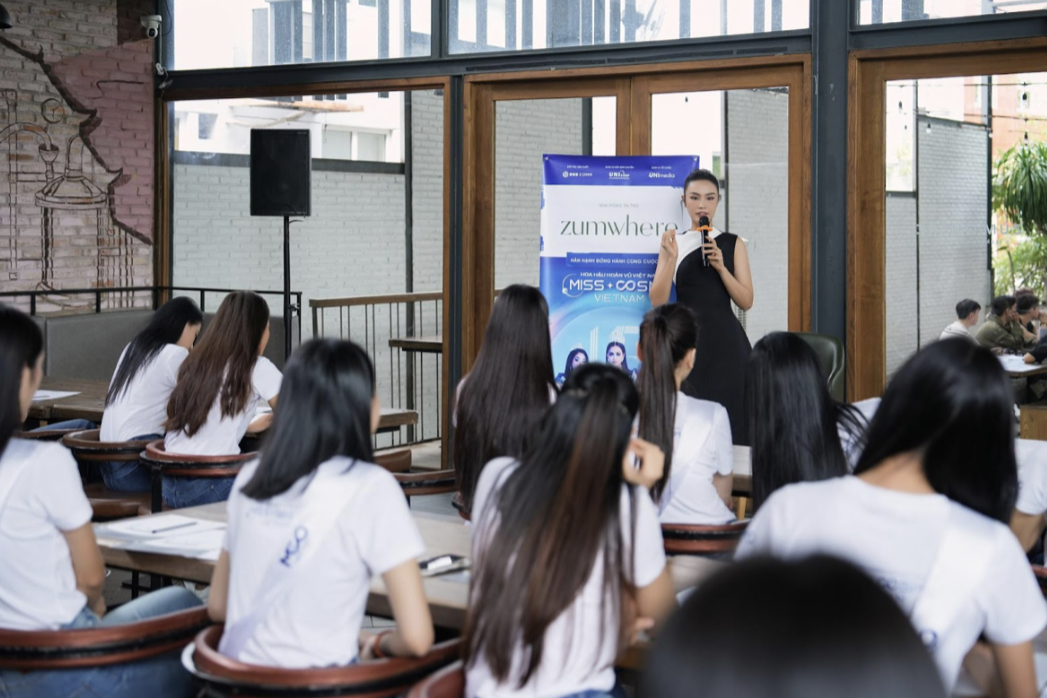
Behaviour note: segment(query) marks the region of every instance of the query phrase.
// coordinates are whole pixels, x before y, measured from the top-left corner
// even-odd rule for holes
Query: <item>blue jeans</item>
[[[138,698],[145,695],[151,698],[188,698],[194,694],[192,679],[180,664],[180,650],[139,661],[102,667],[23,672],[0,668],[0,698]],[[199,599],[185,588],[169,587],[131,601],[101,619],[85,607],[74,620],[64,626],[62,630],[120,625],[202,605]]]
[[[616,685],[608,692],[596,690],[588,690],[562,697],[564,698],[627,698],[624,690],[620,684],[616,683]]]
[[[151,490],[151,473],[149,468],[143,465],[138,461],[120,462],[115,461],[102,463],[100,469],[105,486],[110,490],[124,492],[146,492]],[[132,437],[131,441],[153,441],[162,439],[164,435],[148,434]]]
[[[69,420],[50,424],[31,430],[30,433],[35,432],[58,430],[88,430],[97,428],[96,423],[83,419],[77,419],[75,420]]]
[[[164,504],[173,509],[204,505],[219,502],[226,501],[230,494],[235,478],[200,478],[163,476],[162,488]]]

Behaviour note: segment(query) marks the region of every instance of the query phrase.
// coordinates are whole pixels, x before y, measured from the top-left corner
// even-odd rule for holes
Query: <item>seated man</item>
[[[1005,295],[993,299],[991,306],[991,313],[976,334],[976,339],[982,346],[990,349],[997,354],[1002,354],[1008,352],[1018,352],[1035,345],[1035,341],[1027,341],[1022,329],[1017,320],[1016,300],[1013,296]]]
[[[945,328],[940,337],[940,341],[952,337],[961,337],[972,341],[976,341],[974,337],[969,330],[978,323],[981,307],[976,301],[969,299],[964,299],[959,302],[956,307],[957,320]]]
[[[1019,322],[1023,329],[1026,341],[1038,341],[1038,326],[1040,319],[1040,302],[1037,296],[1031,293],[1016,295],[1016,311],[1018,315]]]

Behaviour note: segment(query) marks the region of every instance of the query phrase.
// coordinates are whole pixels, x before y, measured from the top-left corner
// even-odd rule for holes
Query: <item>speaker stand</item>
[[[283,275],[284,287],[283,300],[284,310],[283,314],[284,320],[285,360],[284,370],[286,371],[286,364],[292,352],[292,317],[298,309],[296,305],[292,306],[291,297],[290,270],[290,215],[283,216],[284,224],[283,249],[283,259],[284,271]]]

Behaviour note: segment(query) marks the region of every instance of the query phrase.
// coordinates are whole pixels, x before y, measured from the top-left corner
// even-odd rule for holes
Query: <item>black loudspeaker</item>
[[[309,216],[311,205],[311,167],[310,134],[309,130],[273,130],[251,129],[250,182],[250,215],[255,216]]]

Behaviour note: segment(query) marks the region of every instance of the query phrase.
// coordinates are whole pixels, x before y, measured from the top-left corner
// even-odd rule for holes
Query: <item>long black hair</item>
[[[550,390],[555,391],[547,303],[538,289],[526,285],[514,284],[503,290],[496,299],[480,351],[473,366],[461,387],[455,410],[454,463],[458,487],[466,510],[471,508],[474,490],[484,465],[493,458],[504,456],[521,458],[550,402]]]
[[[14,307],[0,303],[0,456],[4,451],[9,441],[15,433],[21,430],[23,419],[20,399],[23,373],[26,368],[33,369],[43,350],[43,338],[40,329],[30,317]]]
[[[987,350],[961,338],[955,338],[933,343],[918,352],[905,363],[890,382],[868,430],[867,445],[855,469],[856,474],[870,470],[886,459],[903,453],[917,451],[922,454],[924,474],[935,491],[988,517],[1007,523],[1014,508],[1018,487],[1014,440],[1013,393],[998,359]]]
[[[839,425],[856,436],[859,449],[863,441],[866,427],[865,419],[857,409],[832,398],[815,352],[802,338],[790,333],[776,332],[765,336],[754,346],[748,361],[746,384],[752,457],[752,492],[755,507],[759,507],[776,489],[796,482],[821,480],[848,474],[848,464],[839,436]]]
[[[105,405],[108,406],[122,394],[140,370],[147,366],[166,345],[178,343],[187,325],[202,325],[203,315],[194,301],[186,297],[174,297],[155,312],[146,327],[133,338],[126,349],[122,360],[115,373],[106,397]]]
[[[286,491],[299,479],[314,472],[319,465],[336,456],[345,456],[355,461],[374,461],[370,435],[371,407],[375,389],[374,369],[369,357],[358,345],[347,341],[331,339],[313,339],[300,346],[288,361],[281,387],[279,405],[274,414],[273,423],[256,472],[241,492],[256,500],[269,499]]]
[[[624,343],[617,341],[610,341],[605,350],[605,362],[610,363],[607,359],[607,355],[611,349],[616,347],[621,350],[623,358],[622,363],[620,368],[627,373],[629,373],[630,369],[628,365],[628,356]]]
[[[584,356],[586,360],[583,364],[588,362],[589,358],[587,353],[582,347],[576,347],[570,351],[567,357],[563,374],[565,378],[571,375],[574,369],[572,365],[575,358],[580,354]]]
[[[187,436],[192,437],[203,425],[216,398],[220,398],[220,408],[222,417],[231,417],[245,410],[251,395],[251,380],[253,369],[258,359],[261,341],[269,322],[269,307],[260,295],[252,291],[236,291],[225,297],[215,315],[187,359],[181,365],[176,386],[168,402],[166,430],[178,432],[184,429]]]
[[[599,554],[603,554],[604,599],[618,600],[634,591],[623,571],[632,569],[621,535],[622,463],[638,404],[638,395],[630,378],[612,366],[590,363],[572,372],[557,402],[542,421],[538,436],[516,469],[495,494],[477,525],[476,535],[489,537],[482,557],[474,567],[465,630],[465,664],[469,667],[482,655],[498,682],[510,680],[515,646],[523,644],[525,660],[520,672],[519,685],[524,686],[543,661],[543,638],[548,627],[572,604],[592,573]]]
[[[650,653],[637,695],[641,698],[737,698],[810,698],[816,696],[844,696],[848,698],[945,698],[944,688],[935,664],[903,611],[883,588],[850,563],[822,555],[791,562],[759,557],[729,565],[702,584],[665,626]]]
[[[698,334],[697,321],[692,311],[680,304],[673,303],[659,306],[646,313],[640,326],[640,347],[643,359],[637,381],[640,398],[639,413],[639,437],[659,446],[665,455],[664,475],[652,488],[651,493],[656,502],[660,500],[671,474],[675,421],[677,404],[676,367],[696,345]]]

